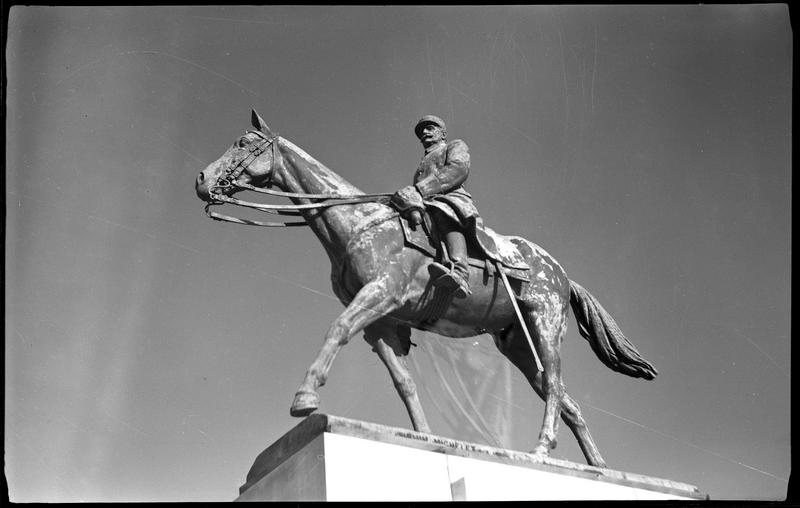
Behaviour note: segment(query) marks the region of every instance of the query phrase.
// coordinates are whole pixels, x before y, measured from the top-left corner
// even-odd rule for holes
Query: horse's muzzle
[[[210,194],[210,179],[206,178],[203,172],[202,172],[197,175],[195,185],[195,189],[198,197],[202,200],[208,202],[212,201]]]

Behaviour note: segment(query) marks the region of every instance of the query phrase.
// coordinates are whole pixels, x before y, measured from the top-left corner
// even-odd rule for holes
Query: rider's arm
[[[448,192],[462,185],[467,179],[469,173],[470,161],[468,146],[462,140],[455,140],[448,144],[445,165],[440,168],[437,172],[426,177],[415,184],[416,188],[424,198],[436,194],[440,194]]]

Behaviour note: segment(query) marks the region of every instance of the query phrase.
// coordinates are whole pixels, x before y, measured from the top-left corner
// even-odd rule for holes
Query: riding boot
[[[454,297],[459,298],[463,298],[471,294],[469,287],[469,271],[466,241],[464,234],[457,230],[447,231],[446,238],[445,236],[450,259],[450,267],[448,268],[438,263],[432,263],[429,269],[432,277],[434,286],[444,286],[452,289]]]

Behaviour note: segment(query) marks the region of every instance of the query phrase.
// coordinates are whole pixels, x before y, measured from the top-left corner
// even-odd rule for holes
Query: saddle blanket
[[[492,275],[495,270],[494,262],[500,263],[508,277],[523,281],[530,282],[528,273],[531,269],[517,248],[507,237],[501,235],[479,222],[474,229],[473,235],[467,234],[468,243],[472,248],[470,254],[477,254],[480,258],[469,256],[469,264],[478,268],[484,268]],[[398,217],[403,230],[406,243],[416,248],[422,252],[436,259],[437,255],[437,249],[434,242],[424,227],[420,225],[413,230],[405,218]]]

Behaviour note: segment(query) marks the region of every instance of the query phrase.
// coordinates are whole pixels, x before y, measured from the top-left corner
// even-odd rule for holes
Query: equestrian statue
[[[557,261],[536,244],[518,236],[502,236],[483,224],[470,194],[463,188],[470,168],[469,148],[463,140],[447,141],[446,123],[436,116],[424,116],[413,129],[425,150],[412,184],[393,193],[366,194],[270,128],[255,111],[250,114],[253,128],[237,139],[222,156],[205,168],[196,179],[195,188],[208,216],[216,220],[255,226],[309,226],[330,258],[332,290],[346,308],[330,325],[320,352],[307,371],[290,408],[291,416],[306,417],[320,406],[319,388],[325,384],[337,352],[360,332],[385,365],[416,431],[431,432],[405,359],[411,348],[411,328],[425,330],[456,339],[491,334],[497,349],[519,369],[546,406],[534,454],[545,458],[556,445],[559,419],[563,419],[576,438],[589,465],[606,467],[577,404],[566,392],[560,370],[560,345],[566,332],[568,311],[571,306],[581,333],[601,361],[612,370],[636,378],[653,379],[658,372],[624,336],[613,319],[587,290],[569,279]],[[259,221],[222,214],[210,208],[227,204],[253,209],[272,214],[301,217],[300,222]],[[234,195],[244,190],[287,198],[292,204],[271,204],[241,200]]]

